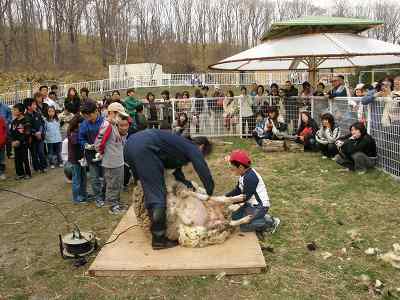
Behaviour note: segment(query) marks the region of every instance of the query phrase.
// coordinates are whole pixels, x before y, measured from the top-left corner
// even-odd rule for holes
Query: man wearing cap
[[[328,92],[329,98],[342,97],[346,97],[350,96],[350,94],[347,89],[344,82],[344,76],[342,75],[338,75],[334,77],[333,78],[331,82],[332,82],[332,89]]]
[[[122,139],[119,133],[117,125],[121,120],[121,117],[129,117],[121,103],[115,102],[109,105],[107,110],[108,112],[107,118],[101,125],[95,141],[94,146],[98,154],[96,156],[97,159],[102,159],[102,165],[104,172],[104,179],[106,188],[105,191],[105,202],[110,204],[110,213],[115,214],[121,214],[124,210],[120,202],[120,192],[122,187],[122,183],[124,179],[124,163]]]

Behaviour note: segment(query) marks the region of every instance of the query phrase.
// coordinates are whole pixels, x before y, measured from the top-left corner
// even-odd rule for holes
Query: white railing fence
[[[275,107],[279,110],[280,116],[288,126],[287,135],[294,135],[298,127],[301,111],[308,111],[318,124],[320,124],[320,117],[325,113],[331,113],[334,117],[336,123],[341,129],[341,134],[345,135],[350,133],[349,127],[356,122],[363,122],[366,126],[368,131],[376,141],[378,153],[378,166],[387,172],[400,178],[400,99],[379,99],[368,105],[362,105],[360,97],[343,97],[331,99],[324,97],[294,97],[286,98],[266,96],[262,97],[239,96],[231,98],[226,97],[212,98],[172,99],[169,108],[168,118],[174,123],[184,113],[187,117],[191,136],[202,135],[209,137],[226,137],[230,136],[241,137],[250,137],[256,125],[257,116],[260,112],[265,115],[269,107]],[[169,121],[164,116],[161,121],[168,126]]]
[[[246,86],[255,83],[269,86],[273,83],[283,84],[287,79],[297,85],[308,80],[308,72],[293,72],[287,71],[285,72],[249,72],[241,73],[237,72],[231,73],[227,72],[221,73],[205,73],[183,74],[162,74],[156,77],[149,75],[140,75],[128,78],[122,78],[106,79],[72,83],[58,83],[58,96],[60,99],[65,97],[69,88],[74,87],[78,92],[81,88],[86,87],[92,96],[95,95],[101,96],[114,90],[125,90],[131,88],[150,88],[163,87],[167,88],[183,86],[197,86],[202,85],[213,86],[217,85],[226,86]],[[0,101],[8,105],[12,105],[27,97],[31,97],[41,84],[36,83],[31,85],[31,89],[20,89],[13,87],[13,91],[0,94]],[[327,85],[336,73],[331,73],[319,72],[319,81],[323,82]],[[347,83],[348,79],[351,74],[343,74]]]

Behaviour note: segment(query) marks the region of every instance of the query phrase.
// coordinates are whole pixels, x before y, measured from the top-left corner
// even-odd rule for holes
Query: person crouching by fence
[[[337,153],[338,155],[338,150],[335,142],[339,139],[340,135],[340,128],[335,125],[334,117],[329,113],[327,113],[321,116],[321,128],[317,131],[316,136],[317,146],[321,153],[323,159],[329,158],[333,158]]]
[[[175,120],[172,126],[173,130],[174,133],[182,136],[186,138],[190,138],[190,131],[189,120],[187,114],[184,112],[183,112],[179,114],[177,120]]]
[[[96,150],[102,157],[102,165],[104,172],[104,179],[106,188],[105,193],[105,199],[110,205],[110,214],[119,214],[125,211],[120,201],[121,183],[123,182],[124,172],[124,163],[122,139],[119,133],[117,125],[121,118],[130,116],[125,111],[124,107],[119,102],[113,102],[108,107],[108,114],[107,119],[103,121],[94,144]]]
[[[339,154],[335,156],[336,162],[340,165],[351,171],[357,171],[362,174],[375,166],[377,159],[377,150],[375,140],[368,134],[366,129],[363,123],[358,122],[351,125],[350,130],[350,134],[347,136],[338,140],[336,143],[339,149]]]
[[[262,146],[262,140],[267,137],[265,137],[266,133],[265,132],[266,121],[264,117],[262,112],[258,112],[257,114],[256,112],[256,124],[255,128],[252,133],[258,146]]]
[[[308,112],[303,111],[300,116],[301,120],[300,125],[297,131],[297,137],[296,142],[300,144],[304,145],[304,151],[311,151],[315,150],[316,146],[316,141],[315,136],[318,129],[318,125]]]
[[[251,160],[248,154],[242,150],[234,150],[229,157],[230,164],[235,175],[240,176],[236,187],[230,192],[225,195],[228,197],[233,197],[243,194],[243,201],[241,206],[232,213],[232,220],[238,220],[248,216],[251,218],[248,223],[240,225],[240,230],[244,232],[254,231],[264,232],[262,231],[269,230],[275,232],[280,222],[279,218],[274,218],[267,214],[270,207],[270,202],[266,186],[262,178],[251,166]]]

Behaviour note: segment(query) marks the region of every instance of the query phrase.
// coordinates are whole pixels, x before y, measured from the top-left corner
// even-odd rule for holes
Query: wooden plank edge
[[[257,274],[263,272],[265,269],[265,267],[256,267],[254,268],[231,268],[209,269],[200,269],[168,270],[88,270],[88,275],[95,277],[120,277],[135,276],[139,277],[148,276],[160,277],[177,276],[187,276],[216,275],[224,272],[228,275],[242,275]]]

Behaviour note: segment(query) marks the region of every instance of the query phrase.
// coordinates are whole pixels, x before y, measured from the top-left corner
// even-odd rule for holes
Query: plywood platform
[[[103,247],[89,269],[89,274],[93,276],[127,276],[131,275],[140,276],[177,276],[200,275],[217,274],[223,272],[227,274],[246,274],[259,273],[266,266],[264,258],[255,233],[248,233],[244,234],[240,233],[234,235],[228,241],[221,245],[216,245],[204,248],[189,248],[177,247],[165,250],[153,251],[151,247],[150,241],[143,231],[140,227],[136,227],[121,235],[116,242]],[[132,206],[121,221],[110,238],[111,241],[117,234],[136,223],[136,218]]]

